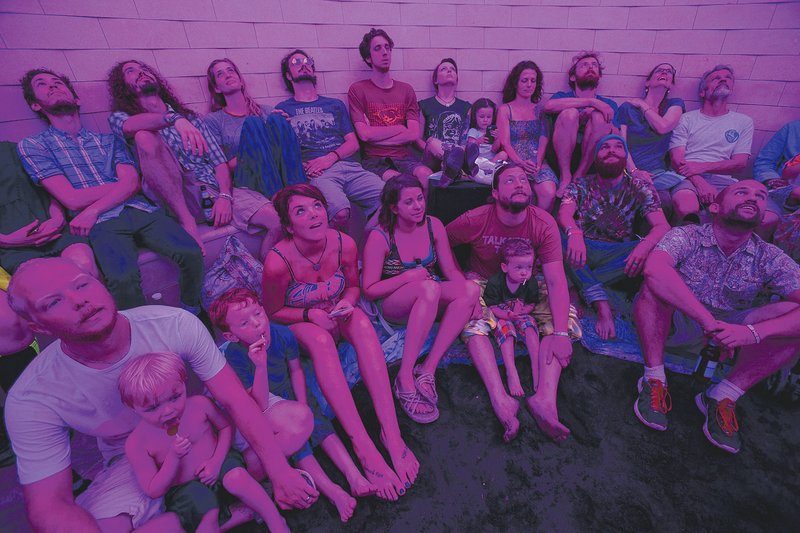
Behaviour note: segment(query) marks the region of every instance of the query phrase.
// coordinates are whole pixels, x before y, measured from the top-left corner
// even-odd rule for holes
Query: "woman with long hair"
[[[389,180],[383,189],[379,214],[379,227],[371,232],[365,243],[362,279],[365,297],[372,300],[378,300],[384,317],[391,322],[408,324],[400,368],[394,384],[394,392],[404,410],[412,420],[421,423],[430,423],[438,419],[437,394],[434,375],[439,362],[471,316],[480,295],[479,287],[471,281],[467,281],[456,265],[443,224],[436,218],[426,215],[425,197],[419,180],[413,176],[401,174]],[[441,312],[441,323],[428,356],[421,365],[414,366],[436,318]]]
[[[628,173],[635,177],[644,179],[654,184],[656,190],[669,190],[685,178],[669,170],[667,156],[671,135],[685,110],[685,104],[682,99],[668,96],[674,87],[676,70],[670,63],[660,63],[654,67],[646,77],[644,97],[631,99],[620,106],[617,117],[620,124],[622,136],[626,138],[629,151],[627,166]]]
[[[370,320],[356,305],[360,296],[356,244],[350,237],[328,226],[326,199],[318,189],[308,184],[287,186],[272,198],[287,237],[276,245],[266,258],[264,269],[264,306],[273,321],[289,326],[303,349],[309,353],[323,393],[352,442],[367,478],[377,489],[377,495],[385,499],[396,500],[415,481],[419,468],[419,463],[402,438],[392,397],[387,369],[382,349]],[[381,428],[381,438],[395,469],[389,467],[368,435],[356,408],[341,366],[336,345],[341,337],[353,345],[357,354],[359,370],[371,397]]]

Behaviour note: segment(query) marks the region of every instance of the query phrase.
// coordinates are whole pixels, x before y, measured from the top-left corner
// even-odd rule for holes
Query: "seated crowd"
[[[800,120],[786,125],[764,147],[754,161],[752,179],[734,178],[747,168],[753,137],[753,119],[727,108],[734,85],[733,68],[719,64],[700,78],[700,109],[687,112],[683,100],[671,95],[677,70],[667,62],[656,65],[646,77],[644,95],[621,104],[598,94],[604,68],[597,52],[579,53],[567,74],[570,89],[543,101],[544,74],[534,61],[519,62],[506,78],[500,107],[486,97],[472,104],[457,97],[458,66],[446,57],[432,71],[435,96],[418,102],[413,87],[392,77],[393,41],[384,30],[371,29],[358,46],[372,76],[350,86],[347,103],[317,93],[316,61],[301,49],[286,54],[279,67],[290,97],[273,108],[254,102],[235,63],[219,59],[207,67],[210,113],[202,117],[184,105],[154,68],[139,61],[121,61],[108,72],[111,135],[83,128],[78,95],[66,77],[44,68],[29,71],[20,82],[26,102],[50,127],[17,145],[18,160],[0,173],[4,195],[0,224],[0,266],[12,275],[7,291],[0,291],[0,374],[7,397],[4,413],[31,522],[42,531],[66,524],[76,530],[223,531],[258,515],[273,532],[288,529],[276,507],[305,509],[323,493],[347,522],[360,496],[399,499],[416,481],[421,463],[401,434],[394,399],[413,421],[432,424],[439,417],[436,367],[459,337],[486,388],[506,442],[519,433],[518,398],[526,396],[513,360],[518,344],[530,355],[533,389],[524,404],[545,434],[560,443],[571,433],[559,419],[556,397],[562,370],[569,364],[578,327],[570,302],[596,310],[596,334],[605,341],[617,334],[608,291],[621,281],[634,288],[633,316],[645,361],[632,411],[645,426],[666,431],[671,404],[664,366],[665,349],[696,353],[709,343],[735,362],[726,377],[697,396],[696,404],[705,415],[704,434],[714,446],[734,454],[742,447],[735,402],[759,381],[796,360],[800,349],[800,230]],[[263,294],[237,287],[223,292],[203,311],[204,223],[262,236]],[[146,305],[137,259],[144,247],[178,264],[181,308]],[[485,184],[489,201],[445,224],[425,208],[430,192],[472,178]],[[380,426],[380,444],[369,436],[353,399],[336,347],[342,340],[351,344]],[[86,489],[73,498],[70,430],[96,437],[105,466]],[[364,310],[362,298],[375,304],[383,321],[406,329],[399,369],[392,384],[375,324]],[[322,448],[350,485],[348,491],[331,480],[314,457],[314,447]],[[356,207],[368,221],[362,247],[350,236]],[[187,395],[187,362],[206,387],[206,395]],[[330,424],[335,416],[347,434],[355,459]],[[36,335],[58,339],[37,355]],[[500,350],[508,385],[503,383],[491,336]],[[273,483],[271,497],[259,483],[266,477]],[[215,327],[225,344],[214,344]]]

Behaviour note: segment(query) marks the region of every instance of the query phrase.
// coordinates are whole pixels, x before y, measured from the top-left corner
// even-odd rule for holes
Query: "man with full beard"
[[[670,191],[673,207],[673,224],[698,223],[700,207],[709,205],[723,188],[737,181],[730,175],[744,170],[750,156],[754,127],[752,119],[746,115],[729,110],[728,103],[734,84],[734,74],[731,66],[718,65],[702,75],[699,87],[699,95],[702,100],[701,108],[683,114],[671,137],[670,144],[670,156],[672,167],[687,179],[682,181]]]
[[[724,188],[709,206],[714,222],[703,225],[691,225],[675,228],[666,234],[648,258],[644,273],[645,281],[634,307],[634,315],[645,362],[644,376],[638,382],[639,397],[634,405],[634,412],[641,422],[651,428],[662,431],[667,429],[667,414],[672,405],[664,370],[664,350],[666,345],[672,351],[697,352],[709,338],[721,348],[723,360],[739,349],[733,367],[724,380],[696,396],[696,404],[705,417],[703,432],[712,444],[730,453],[737,453],[742,445],[735,409],[738,399],[763,378],[791,363],[800,349],[800,266],[773,245],[766,243],[754,233],[763,218],[767,202],[767,188],[754,180],[744,180]],[[774,295],[783,300],[773,302]]]
[[[380,206],[380,198],[384,183],[377,175],[364,169],[354,156],[360,148],[345,104],[340,100],[319,95],[316,88],[317,80],[314,60],[304,50],[296,49],[285,56],[281,62],[281,72],[287,89],[294,96],[277,104],[276,108],[286,113],[299,141],[302,162],[306,173],[312,184],[322,192],[328,203],[328,216],[331,224],[343,231],[347,231],[350,218],[351,202],[362,208],[367,218],[375,214]]]
[[[289,466],[282,452],[293,453],[305,442],[313,426],[309,408],[296,402],[280,402],[291,406],[284,415],[285,427],[270,423],[271,416],[263,415],[239,381],[201,322],[183,310],[162,306],[143,306],[119,312],[107,290],[98,280],[74,264],[61,258],[37,258],[23,264],[12,278],[8,293],[10,306],[34,333],[57,338],[28,367],[11,389],[5,407],[8,429],[17,457],[17,466],[29,519],[35,531],[74,531],[89,532],[130,530],[163,532],[182,531],[174,513],[161,514],[161,499],[148,498],[138,483],[124,454],[124,442],[140,418],[121,402],[116,380],[127,362],[150,352],[175,352],[189,365],[227,412],[259,457],[273,485],[276,502],[283,507],[307,508],[319,494],[298,472]],[[69,436],[70,428],[96,438],[103,458],[103,467],[85,493],[73,499]]]
[[[232,176],[223,151],[204,122],[177,99],[167,82],[151,67],[137,60],[118,62],[110,71],[108,82],[113,112],[108,119],[112,132],[133,144],[138,155],[142,176],[144,192],[171,210],[175,215],[179,224],[203,247],[203,242],[197,227],[197,221],[204,221],[217,227],[231,224],[240,230],[250,233],[275,229],[275,213],[268,199],[262,194],[250,188],[232,186]],[[201,207],[202,187],[214,201],[210,215],[206,215]]]
[[[616,336],[613,315],[604,286],[629,278],[637,278],[642,272],[646,258],[669,228],[655,190],[650,183],[624,173],[628,152],[626,143],[620,135],[611,134],[598,140],[595,150],[595,175],[576,178],[564,194],[557,218],[566,235],[566,250],[570,273],[586,302],[594,307],[597,313],[596,332],[604,340]],[[651,228],[646,237],[640,238],[634,233],[634,222],[637,217],[645,219]]]
[[[471,248],[467,266],[467,277],[485,288],[486,280],[499,271],[502,258],[499,252],[500,247],[508,238],[522,238],[531,244],[546,283],[554,331],[543,338],[540,351],[541,369],[539,387],[535,394],[526,400],[527,407],[541,429],[550,437],[559,442],[565,440],[571,431],[559,421],[556,396],[561,370],[569,364],[572,352],[568,329],[569,297],[556,221],[546,211],[530,205],[532,193],[530,184],[524,169],[513,164],[506,164],[498,168],[493,176],[492,203],[466,212],[446,227],[450,246],[467,245]],[[488,391],[493,410],[504,427],[504,439],[507,443],[516,436],[520,425],[517,417],[518,401],[506,392],[497,367],[494,350],[489,339],[493,317],[485,306],[476,309],[472,319],[465,327],[462,336],[470,356]]]
[[[560,91],[554,94],[544,106],[544,112],[557,116],[554,123],[553,146],[558,163],[560,184],[556,194],[561,198],[572,180],[573,175],[579,177],[585,176],[591,166],[593,151],[598,140],[611,132],[614,125],[614,119],[618,106],[613,100],[596,94],[603,69],[598,52],[584,51],[573,57],[571,67],[568,72],[568,81],[571,91]],[[581,158],[573,174],[573,156],[577,146]]]

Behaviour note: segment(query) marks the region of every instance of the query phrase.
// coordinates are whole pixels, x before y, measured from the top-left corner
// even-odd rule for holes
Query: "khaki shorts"
[[[270,200],[259,193],[246,188],[233,187],[231,194],[233,198],[232,209],[232,225],[238,229],[251,234],[257,233],[264,229],[251,223],[253,216],[263,207],[271,204]],[[201,223],[205,222],[200,203],[200,187],[205,184],[211,197],[216,201],[219,194],[218,188],[198,181],[192,172],[183,172],[184,185],[183,190],[187,206],[197,222]]]

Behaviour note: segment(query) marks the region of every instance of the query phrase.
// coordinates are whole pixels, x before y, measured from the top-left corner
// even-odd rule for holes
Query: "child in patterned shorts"
[[[519,238],[510,238],[501,245],[500,252],[502,258],[501,271],[488,279],[483,299],[498,320],[494,331],[495,337],[499,345],[505,366],[509,392],[512,396],[523,397],[524,393],[514,361],[515,344],[518,336],[522,335],[530,355],[534,391],[538,388],[539,342],[539,334],[535,321],[531,314],[539,299],[538,282],[533,278],[534,254],[531,244],[527,240]]]

